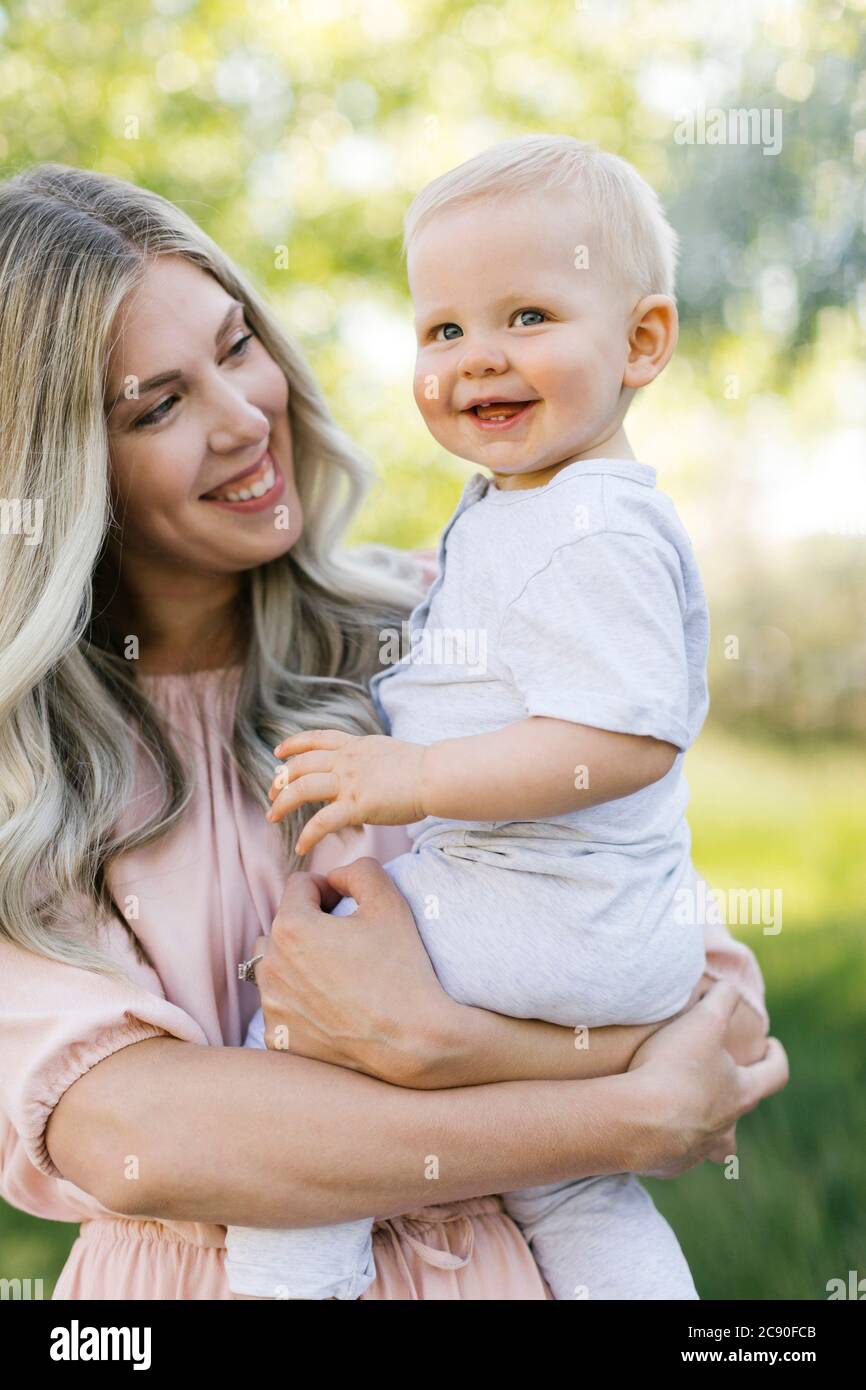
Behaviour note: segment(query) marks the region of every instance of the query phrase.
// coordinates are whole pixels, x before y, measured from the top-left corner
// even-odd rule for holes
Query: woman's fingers
[[[778,1039],[771,1037],[767,1039],[767,1053],[762,1059],[739,1068],[741,1082],[747,1102],[744,1107],[745,1111],[753,1109],[764,1098],[782,1090],[789,1083],[789,1065],[786,1051]]]
[[[731,1019],[743,996],[730,980],[721,980],[713,982],[690,1012],[702,1021],[711,1017],[716,1023],[720,1038],[724,1037]]]
[[[676,1037],[678,1054],[699,1057],[708,1052],[724,1051],[724,1042],[731,1018],[741,998],[739,991],[728,981],[718,981],[713,983],[699,1001],[667,1023],[638,1048],[629,1069],[648,1065],[658,1054],[660,1049],[665,1052],[667,1043]]]
[[[274,748],[275,756],[284,757],[318,749],[337,749],[349,740],[352,736],[338,730],[325,729],[299,732],[284,739]]]
[[[389,876],[377,861],[369,857],[363,857],[328,871],[329,882],[344,896],[354,898],[358,904],[358,912],[368,909],[374,914],[385,911],[390,906],[392,911],[395,900],[407,908],[405,900]]]
[[[709,1160],[716,1163],[724,1163],[737,1152],[736,1129],[735,1124],[719,1138],[708,1155]]]
[[[312,911],[322,912],[324,900],[332,896],[333,890],[325,877],[319,874],[298,870],[289,875],[286,881],[281,900],[274,922],[274,926],[281,922],[291,921],[292,917]]]
[[[307,802],[328,801],[338,794],[338,780],[333,773],[319,773],[303,776],[278,793],[265,817],[270,822],[277,821]]]

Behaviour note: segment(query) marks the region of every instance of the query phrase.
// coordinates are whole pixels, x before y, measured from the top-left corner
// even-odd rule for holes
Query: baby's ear
[[[638,389],[648,384],[657,377],[667,364],[675,349],[678,337],[678,315],[675,300],[669,295],[651,295],[643,298],[632,313],[629,334],[629,354],[623,377],[623,387]]]

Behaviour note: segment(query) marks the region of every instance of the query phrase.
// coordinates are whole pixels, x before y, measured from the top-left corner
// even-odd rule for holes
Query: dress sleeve
[[[683,618],[683,581],[678,556],[670,544],[634,534],[599,532],[559,546],[543,569],[534,574],[505,611],[498,647],[524,700],[526,714],[563,719],[610,731],[651,736],[684,749],[689,746],[689,677]]]
[[[0,999],[0,1105],[34,1167],[48,1176],[63,1178],[49,1156],[45,1141],[45,1130],[53,1108],[70,1085],[99,1061],[122,1048],[152,1036],[169,1035],[191,1043],[207,1044],[208,1040],[199,1024],[181,1009],[167,1001],[155,972],[133,960],[132,951],[119,941],[122,932],[118,924],[112,955],[121,959],[134,976],[128,983],[42,957],[7,942],[0,942],[0,978],[4,982]]]

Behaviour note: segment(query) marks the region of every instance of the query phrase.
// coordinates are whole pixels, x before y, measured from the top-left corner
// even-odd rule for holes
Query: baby
[[[373,678],[372,694],[388,736],[356,737],[332,730],[294,735],[275,750],[290,761],[274,781],[270,820],[307,802],[325,803],[303,830],[296,849],[305,854],[329,832],[362,823],[409,824],[413,849],[385,866],[412,910],[442,986],[461,1003],[580,1030],[607,1025],[661,1021],[684,1008],[704,968],[703,926],[680,906],[693,882],[683,758],[706,718],[708,614],[692,548],[670,500],[657,491],[655,469],[635,459],[623,426],[633,395],[664,370],[677,341],[673,286],[676,239],[652,190],[629,164],[572,138],[539,136],[504,143],[435,180],[417,196],[405,220],[408,272],[417,325],[416,402],[431,433],[447,450],[488,470],[471,478],[440,542],[438,578],[411,617],[411,651]],[[635,1176],[615,1174],[504,1194],[556,1299],[694,1299],[698,1296],[678,1241]],[[227,1271],[234,1291],[269,1297],[357,1299],[374,1279],[370,1220],[296,1231],[229,1228]],[[251,1025],[247,1045],[264,1046],[261,1013]],[[335,912],[349,914],[357,904],[345,898]]]

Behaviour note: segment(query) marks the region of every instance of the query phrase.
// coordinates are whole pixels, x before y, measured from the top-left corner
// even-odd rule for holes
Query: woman
[[[671,1172],[732,1151],[736,1118],[786,1082],[784,1051],[764,1034],[762,984],[752,955],[720,929],[709,972],[737,978],[752,1008],[725,982],[667,1027],[597,1030],[590,1051],[577,1051],[571,1031],[457,1007],[437,986],[406,906],[366,854],[387,858],[403,848],[402,831],[352,832],[324,843],[313,866],[331,876],[286,878],[300,822],[266,825],[273,744],[288,731],[324,725],[365,733],[377,728],[364,686],[376,666],[380,628],[398,624],[418,595],[418,568],[385,553],[351,557],[336,546],[363,493],[363,463],[332,422],[311,375],[262,302],[218,248],[182,213],[155,195],[102,175],[42,165],[0,186],[1,496],[41,503],[41,534],[16,530],[2,538],[0,773],[6,815],[0,840],[0,963],[6,983],[2,1017],[2,1191],[8,1202],[45,1217],[83,1222],[55,1298],[226,1298],[224,1224],[326,1224],[376,1212],[378,1277],[367,1298],[545,1298],[529,1250],[488,1193],[561,1177],[625,1171]],[[236,973],[274,923],[263,994],[269,1029],[288,1026],[289,1056],[240,1048],[258,993]],[[321,906],[336,889],[360,902],[350,934],[337,937]],[[722,1044],[747,1057],[767,1056],[738,1068]]]

